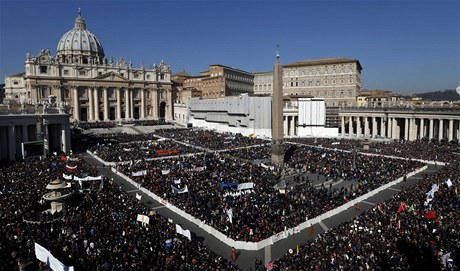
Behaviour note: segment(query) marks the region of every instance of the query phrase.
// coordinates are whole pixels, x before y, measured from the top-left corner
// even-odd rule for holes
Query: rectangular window
[[[80,70],[79,73],[80,76],[85,76],[86,75],[86,71],[84,70]]]
[[[150,75],[147,75],[147,79],[150,79]]]
[[[69,75],[69,70],[64,70],[63,74],[65,75]]]
[[[134,78],[137,79],[139,78],[139,74],[134,74]]]
[[[14,85],[18,85],[18,81],[14,81],[13,83]]]
[[[160,74],[160,79],[163,80],[164,80],[164,74]]]
[[[46,73],[47,73],[47,66],[40,66],[40,73],[43,73],[41,74]]]

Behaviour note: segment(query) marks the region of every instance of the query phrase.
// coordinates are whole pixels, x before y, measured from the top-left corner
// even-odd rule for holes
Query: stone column
[[[434,121],[431,117],[429,120],[429,139],[430,141],[433,137],[434,129],[433,124],[434,126]]]
[[[380,136],[385,137],[386,137],[386,129],[385,125],[389,123],[385,123],[384,118],[386,117],[382,116],[380,119]]]
[[[406,142],[409,138],[409,120],[408,118],[404,118],[405,122],[404,133],[404,140],[406,140]]]
[[[289,131],[288,130],[288,116],[283,116],[283,135],[286,136],[287,136]]]
[[[117,120],[121,120],[121,92],[120,88],[117,88],[116,91],[117,107],[117,117],[116,115]]]
[[[94,120],[94,96],[92,90],[92,88],[87,88],[88,97],[89,101],[88,114],[88,121],[90,121]]]
[[[345,118],[343,115],[341,118],[341,134],[343,138],[345,135]]]
[[[61,124],[61,151],[62,151],[67,154],[70,152],[70,147],[71,142],[70,137],[70,128],[69,126],[65,124]]]
[[[152,98],[152,118],[154,119],[158,119],[158,91],[157,89],[153,89],[151,90]]]
[[[294,116],[291,116],[290,119],[290,135],[293,136],[295,135],[295,125],[294,127],[295,123]]]
[[[388,121],[387,126],[387,136],[388,138],[392,138],[392,122],[393,118],[389,117],[388,116],[387,123]]]
[[[438,140],[444,139],[443,138],[444,135],[443,130],[443,119],[440,119],[439,121],[439,125]]]
[[[22,142],[27,142],[29,141],[28,136],[28,125],[22,125]]]
[[[392,139],[400,139],[399,137],[400,135],[398,127],[398,122],[396,116],[394,119],[393,117],[392,126]]]
[[[145,119],[145,89],[140,89],[141,102],[140,113],[140,117],[141,119]]]
[[[9,155],[9,159],[10,161],[14,161],[16,157],[16,141],[15,128],[13,124],[10,124],[8,127],[8,141]]]
[[[411,140],[412,141],[417,139],[417,132],[416,119],[414,118],[410,118],[410,125],[409,140]]]
[[[451,119],[450,118],[449,123],[448,138],[449,142],[453,140],[454,130],[454,121],[455,120]]]
[[[78,91],[78,87],[75,87],[72,89],[73,93],[73,116],[74,120],[80,121],[80,109],[79,102]]]
[[[364,130],[364,134],[365,136],[370,135],[369,126],[369,120],[367,116],[365,116],[364,119],[364,126],[365,124]]]
[[[425,131],[424,118],[421,118],[420,121],[420,139],[424,138],[425,136]]]
[[[97,122],[98,121],[100,120],[99,115],[100,110],[99,105],[100,107],[99,100],[99,91],[97,87],[96,87],[93,89],[94,93],[94,118]]]
[[[357,137],[361,137],[361,125],[360,116],[355,117],[357,118],[357,132],[356,130]]]
[[[135,105],[134,98],[134,89],[132,89],[129,94],[130,100],[129,99],[130,107],[130,115],[131,119],[134,119],[134,109]]]
[[[107,87],[104,87],[103,90],[103,95],[104,117],[104,121],[108,121],[109,119],[109,108],[110,106],[108,96],[108,91]]]
[[[349,137],[353,136],[353,118],[351,115],[349,118]]]
[[[130,94],[130,90],[131,89],[127,88],[125,90],[125,118],[126,120],[130,119],[130,97],[129,92]]]
[[[374,115],[372,118],[372,135],[374,138],[377,134],[377,129],[378,131],[376,118]]]

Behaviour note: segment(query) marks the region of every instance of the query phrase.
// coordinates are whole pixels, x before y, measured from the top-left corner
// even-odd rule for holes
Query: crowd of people
[[[96,169],[80,161],[68,161],[55,157],[39,161],[13,164],[0,170],[0,216],[1,220],[0,235],[0,270],[44,270],[44,263],[39,262],[35,257],[34,244],[37,243],[51,252],[53,256],[67,266],[74,266],[75,270],[239,270],[236,265],[194,240],[189,240],[176,232],[175,226],[127,194],[109,180],[98,181],[82,190],[78,182],[74,182],[68,190],[73,194],[65,199],[65,211],[48,215],[41,212],[50,206],[50,202],[43,202],[41,196],[47,192],[45,188],[50,181],[70,174],[80,177],[96,175]],[[148,224],[135,221],[138,214],[147,215],[150,219]]]
[[[287,165],[299,172],[308,172],[322,175],[330,179],[352,181],[357,184],[348,189],[343,187],[339,189],[328,187],[315,188],[311,182],[298,179],[301,184],[283,193],[273,187],[279,182],[280,174],[279,170],[232,157],[225,153],[212,153],[150,161],[141,160],[137,162],[119,165],[119,170],[160,197],[197,218],[214,227],[235,240],[257,242],[284,230],[285,227],[294,228],[308,218],[312,218],[341,205],[382,185],[397,179],[424,165],[418,161],[393,159],[378,156],[356,155],[348,152],[325,150],[302,146],[297,149]],[[241,193],[236,185],[253,182],[254,186],[250,193]],[[140,176],[131,176],[142,171],[146,173]],[[187,187],[187,192],[179,193],[184,188]],[[232,215],[230,219],[229,211]]]
[[[350,221],[342,224],[296,248],[291,249],[281,258],[275,261],[273,270],[415,270],[460,270],[460,211],[460,199],[458,194],[460,176],[459,172],[460,162],[456,159],[433,175],[427,176],[416,185],[401,192],[389,200],[362,214]],[[438,185],[439,190],[435,192],[432,200],[427,203],[427,193],[433,189],[433,184]],[[451,180],[451,184],[446,180]]]
[[[100,144],[90,147],[89,150],[102,159],[108,162],[116,162],[136,160],[146,159],[160,157],[182,155],[204,151],[187,144],[182,144],[169,139],[157,138],[152,140],[115,144],[107,143],[109,144]]]
[[[281,170],[254,161],[270,161],[270,146],[267,141],[231,134],[220,134],[211,131],[191,129],[170,129],[142,135],[112,134],[92,136],[90,141],[81,141],[105,161],[130,161],[117,165],[117,169],[165,200],[236,240],[257,242],[337,207],[384,184],[401,177],[424,165],[412,158],[449,163],[432,175],[424,174],[424,179],[348,222],[343,223],[314,239],[306,235],[306,243],[290,251],[269,265],[273,270],[458,270],[460,263],[460,199],[458,192],[460,185],[460,151],[456,145],[421,142],[371,142],[369,151],[377,156],[362,155],[362,144],[359,140],[337,139],[303,139],[289,140],[301,143],[292,153],[285,166],[297,172],[307,172],[325,176],[328,180],[341,180],[354,182],[349,188],[317,187],[303,177],[298,177],[298,185],[282,192],[274,187],[280,180]],[[74,266],[76,270],[239,270],[236,265],[194,240],[189,240],[176,232],[175,226],[127,194],[109,180],[90,181],[84,186],[75,181],[64,191],[73,192],[65,201],[65,212],[51,214],[44,211],[50,208],[50,203],[42,199],[42,195],[48,192],[45,188],[50,181],[70,175],[81,177],[100,175],[97,170],[76,157],[61,156],[32,162],[10,164],[0,169],[0,270],[42,270],[44,265],[35,258],[34,249],[35,242],[46,248],[65,265]],[[158,150],[174,150],[178,151],[173,158],[146,160]],[[148,225],[135,220],[139,213],[150,217]],[[267,266],[258,263],[256,270],[266,270]],[[396,156],[408,159],[392,159],[381,155]],[[239,184],[250,184],[242,190],[237,189]],[[161,137],[169,139],[157,141]]]
[[[394,156],[412,159],[447,162],[451,161],[460,155],[460,145],[436,142],[424,141],[410,141],[378,140],[369,141],[369,150],[363,150],[363,141],[356,139],[319,138],[297,138],[295,139],[289,139],[289,141],[300,143],[312,146],[317,146],[327,148],[370,153],[389,156]]]
[[[269,142],[266,140],[251,137],[247,137],[240,134],[226,133],[219,133],[211,130],[199,129],[159,129],[155,131],[155,134],[165,138],[169,138],[186,143],[199,147],[205,148],[211,150],[216,150],[231,149],[250,146],[255,145],[266,144]]]

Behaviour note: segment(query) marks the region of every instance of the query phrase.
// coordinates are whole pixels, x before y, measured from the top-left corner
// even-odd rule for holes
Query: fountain
[[[71,193],[66,194],[62,194],[59,190],[63,189],[68,188],[67,184],[58,179],[51,181],[45,188],[52,191],[45,194],[42,197],[44,200],[51,201],[51,209],[47,211],[49,211],[52,215],[56,212],[60,212],[64,210],[64,198],[70,195]]]

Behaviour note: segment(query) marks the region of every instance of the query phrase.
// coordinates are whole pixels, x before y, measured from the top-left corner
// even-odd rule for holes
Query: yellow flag
[[[457,185],[454,190],[455,193],[458,198],[458,190]]]
[[[296,252],[298,256],[299,253],[299,245],[296,246]]]

